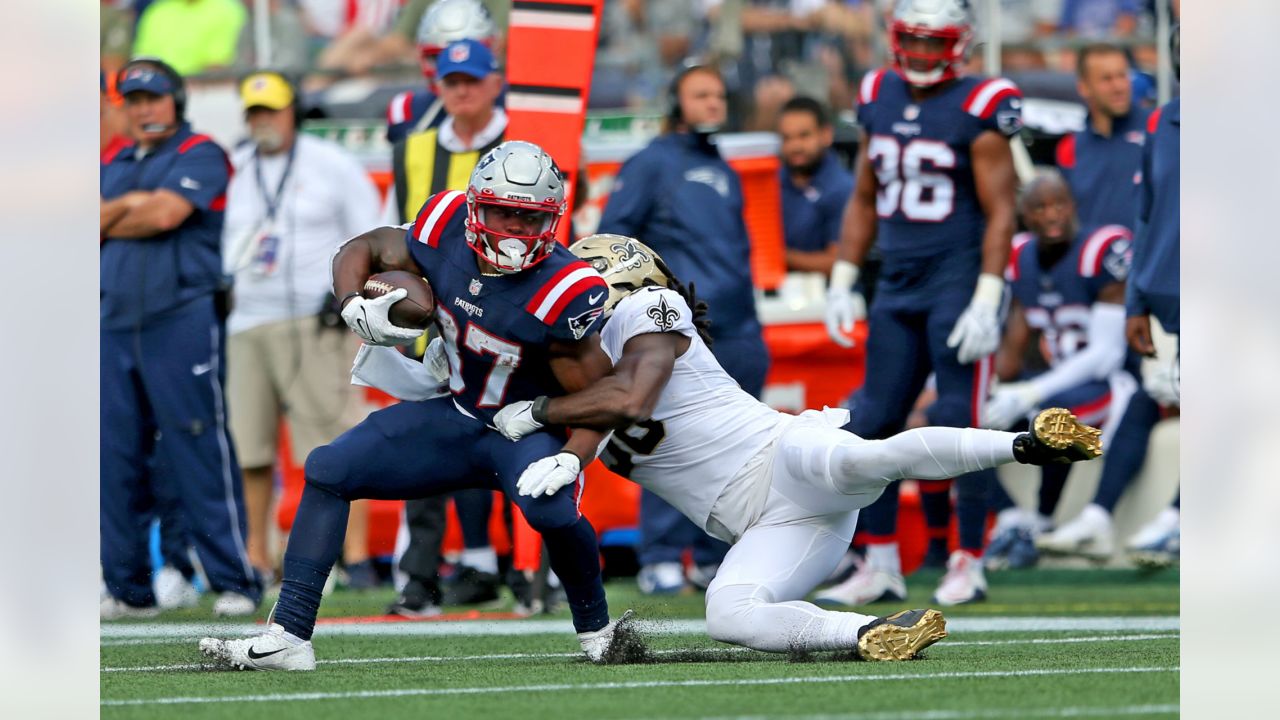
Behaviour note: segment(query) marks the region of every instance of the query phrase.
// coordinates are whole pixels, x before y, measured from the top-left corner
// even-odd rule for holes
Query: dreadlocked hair
[[[692,280],[687,286],[679,280],[660,257],[655,257],[655,261],[660,271],[664,273],[669,280],[669,288],[679,294],[686,302],[693,312],[692,323],[706,346],[710,349],[714,343],[709,331],[712,320],[708,317],[709,308],[706,302],[696,297],[694,284]]]

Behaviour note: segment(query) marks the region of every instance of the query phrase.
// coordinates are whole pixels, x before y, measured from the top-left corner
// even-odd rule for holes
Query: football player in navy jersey
[[[379,228],[352,239],[339,250],[333,262],[334,291],[343,302],[342,316],[367,345],[395,345],[413,340],[423,332],[394,326],[387,309],[407,293],[401,288],[375,299],[364,299],[360,291],[369,276],[392,269],[421,273],[434,289],[441,340],[435,347],[448,367],[448,389],[432,399],[402,402],[371,414],[364,422],[309,455],[305,465],[306,485],[286,551],[281,592],[264,635],[237,640],[203,639],[200,650],[225,664],[246,669],[311,670],[316,664],[311,639],[323,585],[341,549],[350,501],[363,498],[410,499],[472,487],[477,480],[506,491],[547,544],[552,568],[562,582],[585,654],[599,661],[612,636],[601,578],[595,531],[578,510],[581,480],[573,492],[535,498],[515,495],[515,483],[525,467],[538,458],[555,455],[577,477],[582,460],[592,459],[603,435],[595,431],[541,434],[513,444],[492,430],[493,416],[506,403],[576,390],[608,373],[609,364],[595,359],[607,287],[599,273],[554,241],[566,204],[563,175],[550,157],[534,144],[511,140],[490,151],[478,162],[466,192],[450,191],[432,195],[408,228]]]
[[[1002,277],[1015,227],[1015,172],[1009,140],[1021,127],[1021,93],[1009,79],[960,76],[973,36],[972,11],[968,0],[899,0],[889,29],[893,65],[867,74],[860,84],[858,115],[864,136],[855,167],[855,188],[845,215],[838,259],[833,268],[826,312],[827,331],[838,344],[850,346],[854,322],[866,316],[865,301],[856,287],[861,266],[874,242],[884,259],[869,320],[865,385],[851,400],[850,432],[873,440],[899,433],[931,370],[935,374],[938,398],[927,414],[931,425],[962,427],[977,425],[1000,338],[999,312],[1004,285]],[[864,512],[869,561],[854,577],[818,596],[825,602],[859,605],[883,598],[902,601],[906,595],[896,544],[897,485]],[[934,597],[939,604],[951,605],[983,599],[986,587],[980,562],[986,507],[983,497],[991,471],[957,478],[960,548],[948,559],[948,571]]]
[[[1027,420],[1041,407],[1066,406],[1084,423],[1104,427],[1104,441],[1113,420],[1121,417],[1137,386],[1137,356],[1125,349],[1125,283],[1132,254],[1130,230],[1117,224],[1080,228],[1072,193],[1064,177],[1052,172],[1037,177],[1024,189],[1019,207],[1029,232],[1015,238],[1007,275],[1013,297],[998,364],[998,376],[1004,381],[983,409],[982,426],[1005,431]],[[1043,468],[1038,517],[1019,511],[998,482],[992,485],[993,508],[998,516],[986,560],[989,567],[1007,562],[1012,565],[1029,564],[1035,556],[1034,536],[1048,525],[1066,481],[1069,467]],[[1030,377],[1023,374],[1022,362],[1036,333],[1050,369]]]

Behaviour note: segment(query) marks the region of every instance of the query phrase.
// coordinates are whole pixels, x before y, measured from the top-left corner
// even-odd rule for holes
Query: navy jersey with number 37
[[[1013,82],[1003,78],[962,77],[918,103],[911,95],[909,84],[896,72],[881,68],[864,76],[859,89],[858,120],[865,133],[867,156],[877,176],[877,247],[886,256],[920,257],[980,248],[986,219],[978,199],[971,160],[971,145],[981,133],[991,130],[1010,137],[1021,128],[1021,93]]]
[[[477,255],[466,242],[464,224],[466,216],[465,193],[449,190],[432,196],[423,206],[406,238],[412,256],[435,293],[438,323],[448,351],[451,372],[450,388],[460,409],[488,423],[503,404],[564,392],[549,369],[549,345],[556,341],[577,342],[598,331],[608,287],[598,272],[557,243],[551,254],[531,269],[508,275],[482,275],[477,264]]]

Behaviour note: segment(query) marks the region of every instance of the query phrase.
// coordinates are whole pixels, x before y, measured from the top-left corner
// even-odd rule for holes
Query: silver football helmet
[[[651,286],[671,287],[671,272],[656,252],[636,239],[616,234],[594,234],[572,244],[568,250],[589,264],[603,276],[609,288],[609,294],[604,306],[606,319],[611,315],[616,305],[629,294],[644,287]]]
[[[920,87],[929,87],[957,76],[966,60],[972,43],[974,18],[970,0],[897,0],[889,32],[890,45],[895,69],[911,84]]]
[[[424,13],[418,26],[416,40],[424,73],[429,79],[435,76],[435,58],[450,44],[459,40],[471,39],[490,44],[495,32],[493,22],[487,9],[477,0],[438,0]]]
[[[494,148],[481,158],[471,176],[466,195],[467,206],[466,235],[468,244],[500,273],[516,273],[534,266],[552,252],[558,227],[567,205],[565,178],[553,159],[537,145],[523,141],[507,141]]]

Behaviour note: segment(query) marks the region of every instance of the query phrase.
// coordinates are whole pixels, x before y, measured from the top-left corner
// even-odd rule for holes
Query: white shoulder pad
[[[632,293],[617,304],[602,333],[602,342],[606,353],[616,363],[626,342],[637,335],[652,333],[676,332],[689,337],[695,337],[697,332],[693,322],[693,312],[680,294],[670,289],[654,287],[648,287]]]

